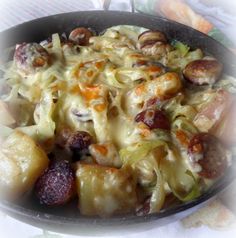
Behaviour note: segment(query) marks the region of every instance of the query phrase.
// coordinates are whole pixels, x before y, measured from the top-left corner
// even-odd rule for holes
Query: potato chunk
[[[47,167],[49,161],[45,153],[30,137],[19,131],[14,131],[2,144],[0,148],[0,192],[1,190],[0,196],[9,199],[14,199],[18,198],[26,192],[31,190],[36,180]]]
[[[77,182],[77,188],[79,199],[79,207],[81,214],[86,215],[92,215],[107,216],[111,215],[115,213],[125,213],[129,211],[133,211],[137,203],[136,192],[135,190],[136,184],[134,180],[129,173],[125,170],[100,166],[101,165],[84,164],[78,163],[77,166],[76,176]]]

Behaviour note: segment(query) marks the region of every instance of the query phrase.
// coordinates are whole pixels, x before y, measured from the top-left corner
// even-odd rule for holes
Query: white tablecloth
[[[6,1],[2,0],[0,3],[0,14],[1,18],[0,23],[0,31],[4,30],[12,26],[40,17],[65,12],[84,10],[89,10],[101,8],[100,0],[10,0]],[[164,237],[172,238],[184,237],[189,238],[207,238],[235,237],[236,229],[222,230],[220,231],[211,229],[205,226],[198,228],[185,229],[180,222],[175,222],[160,228],[153,229],[145,232],[136,234],[134,230],[134,235],[118,236],[121,237],[128,237],[132,238],[151,237],[166,238]],[[0,238],[65,238],[82,237],[80,236],[72,236],[61,234],[57,234],[45,231],[23,223],[1,213],[0,214]],[[127,1],[113,1],[111,9],[122,8],[128,9],[128,5]],[[111,233],[109,237],[113,237]]]
[[[161,227],[147,231],[136,233],[134,230],[134,234],[130,235],[125,235],[115,236],[118,238],[224,238],[222,237],[228,238],[232,238],[236,237],[236,229],[223,230],[217,231],[219,230],[213,230],[209,228],[204,226],[197,228],[186,229],[182,226],[180,222],[174,222],[174,223]],[[3,214],[0,214],[0,237],[3,238],[81,238],[85,236],[74,236],[61,234],[57,234],[52,232],[48,232],[23,223],[18,221]],[[107,238],[114,238],[111,233]],[[85,237],[92,238],[90,235]]]

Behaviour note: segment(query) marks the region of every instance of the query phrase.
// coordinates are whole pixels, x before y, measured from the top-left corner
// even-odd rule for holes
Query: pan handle
[[[108,11],[112,0],[104,0],[103,5],[103,9],[106,11]],[[129,0],[130,8],[132,13],[136,12],[135,11],[135,7],[134,0]]]
[[[108,11],[111,3],[111,0],[104,0],[103,5],[103,10]]]

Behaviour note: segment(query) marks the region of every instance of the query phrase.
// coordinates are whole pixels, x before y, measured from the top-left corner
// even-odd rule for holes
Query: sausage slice
[[[201,169],[198,173],[201,176],[208,179],[215,179],[223,175],[225,171],[229,164],[229,157],[227,151],[218,139],[214,136],[207,133],[199,133],[194,136],[190,141],[188,148],[188,154],[192,163],[200,165]]]
[[[193,61],[188,64],[187,65],[183,71],[183,74],[185,78],[186,79],[193,83],[197,85],[205,85],[203,84],[213,85],[219,78],[221,74],[223,67],[221,63],[216,60],[208,59],[200,59],[202,60],[197,60]]]
[[[170,129],[170,124],[169,120],[163,111],[157,109],[153,109],[149,108],[145,110],[136,115],[135,120],[137,122],[142,122],[147,125],[150,129],[158,129],[156,128],[168,130]]]
[[[72,198],[75,193],[75,176],[73,171],[68,161],[62,160],[64,161],[52,161],[49,167],[44,173],[37,181],[35,187],[35,192],[36,196],[41,204],[49,206],[55,206],[62,205],[68,202]]]
[[[46,49],[39,44],[37,43],[23,43],[17,47],[15,51],[14,58],[14,60],[18,69],[26,73],[27,74],[32,73],[38,68],[43,68],[49,65],[50,56]]]
[[[89,40],[93,35],[93,34],[89,29],[82,27],[78,27],[80,28],[77,28],[71,31],[70,35],[69,36],[69,40],[71,40],[73,42],[79,44],[77,45],[85,46],[89,44]]]

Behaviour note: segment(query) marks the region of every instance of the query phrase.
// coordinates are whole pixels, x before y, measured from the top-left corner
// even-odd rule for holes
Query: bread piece
[[[219,229],[231,227],[236,225],[236,218],[234,214],[227,208],[222,204],[220,200],[219,201],[218,199],[213,201],[208,205],[202,208],[201,208],[196,212],[188,216],[182,220],[182,223],[185,228],[200,227],[198,226],[205,225],[214,229]]]

